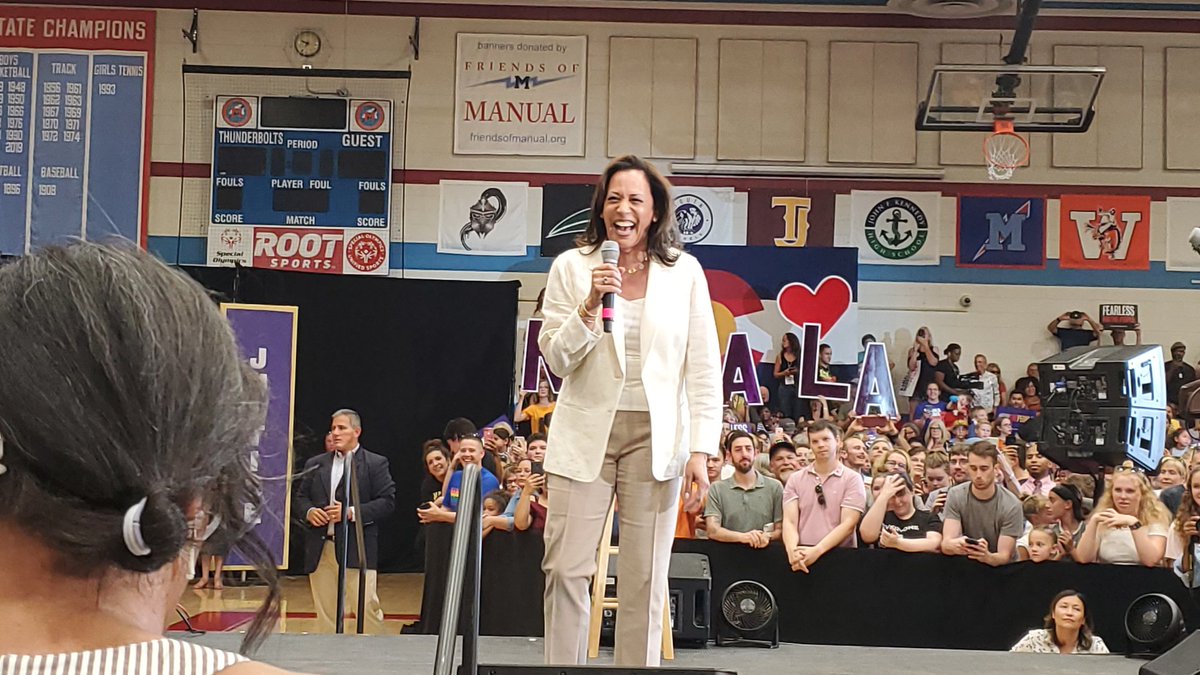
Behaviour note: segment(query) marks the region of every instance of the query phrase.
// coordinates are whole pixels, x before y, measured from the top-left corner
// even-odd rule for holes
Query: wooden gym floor
[[[229,582],[238,573],[227,573],[224,591],[209,589],[198,590],[190,588],[185,592],[180,602],[196,629],[212,632],[241,632],[252,619],[254,612],[266,595],[265,587],[258,586],[236,586]],[[423,574],[379,574],[378,589],[385,616],[385,635],[399,635],[402,626],[416,622],[419,617],[424,577]],[[296,634],[316,632],[315,610],[307,576],[281,578],[282,604],[278,632]],[[176,631],[185,628],[181,620],[170,624],[169,630]],[[353,620],[347,620],[348,632],[353,632]]]

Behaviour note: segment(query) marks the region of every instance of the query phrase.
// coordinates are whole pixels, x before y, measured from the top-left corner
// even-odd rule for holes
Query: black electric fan
[[[716,646],[756,646],[774,648],[779,647],[778,607],[770,590],[756,581],[742,580],[735,582],[726,588],[721,600],[722,626],[717,630]]]
[[[1176,643],[1182,637],[1184,630],[1183,614],[1176,602],[1166,595],[1154,593],[1140,596],[1131,603],[1126,612],[1125,619],[1125,630],[1130,643],[1128,656],[1151,658],[1160,655]]]

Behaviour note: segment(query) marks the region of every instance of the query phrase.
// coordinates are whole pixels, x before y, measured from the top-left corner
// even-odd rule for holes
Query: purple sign
[[[292,452],[297,316],[298,308],[289,306],[222,304],[222,309],[234,332],[243,356],[264,379],[270,392],[265,423],[252,459],[252,464],[261,480],[263,495],[262,509],[259,513],[247,512],[246,519],[255,523],[255,531],[263,541],[281,569],[288,566],[288,542],[292,464]],[[253,569],[234,552],[228,557],[226,569]]]
[[[558,394],[563,380],[551,371],[540,350],[538,340],[543,323],[543,319],[531,318],[528,322],[528,327],[526,333],[524,355],[522,361],[521,392],[536,392],[540,380],[545,376],[548,380],[554,393]]]

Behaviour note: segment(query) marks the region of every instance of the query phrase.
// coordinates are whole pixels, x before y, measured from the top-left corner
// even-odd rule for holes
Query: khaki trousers
[[[617,586],[619,607],[616,615],[615,665],[625,667],[658,666],[661,658],[661,635],[669,566],[682,478],[660,481],[653,478],[649,413],[617,411],[600,475],[594,482],[582,482],[555,475],[547,475],[547,516],[543,568],[546,580],[544,603],[546,664],[586,664],[590,600],[590,580],[597,571],[597,553],[605,521],[615,492],[617,498],[620,545]]]
[[[339,566],[334,541],[325,541],[317,569],[310,576],[310,586],[316,610],[319,633],[334,633],[336,624]],[[382,634],[384,617],[377,591],[377,571],[368,569],[366,573],[366,595],[364,625],[364,634]],[[344,629],[348,635],[356,632],[356,620],[350,616],[357,612],[358,600],[359,572],[357,568],[347,569],[345,606],[346,614]]]

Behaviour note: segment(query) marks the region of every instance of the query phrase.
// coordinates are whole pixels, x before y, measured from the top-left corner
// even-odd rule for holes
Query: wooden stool
[[[615,612],[619,604],[617,598],[605,598],[607,572],[610,555],[619,554],[619,548],[611,545],[612,533],[616,503],[614,499],[606,520],[597,555],[597,569],[593,580],[588,640],[588,658],[598,658],[601,628],[603,619],[603,610],[610,609]],[[670,612],[670,596],[668,591],[663,607],[662,655],[665,660],[674,660],[674,654]]]

